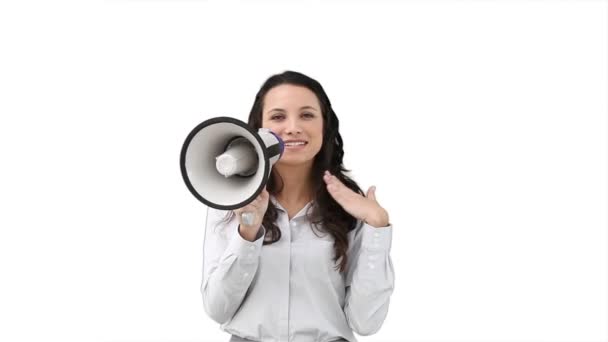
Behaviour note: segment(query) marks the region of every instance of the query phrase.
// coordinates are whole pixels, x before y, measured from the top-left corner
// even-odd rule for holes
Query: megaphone
[[[207,120],[196,126],[188,135],[182,147],[180,158],[180,166],[182,175],[186,185],[195,198],[210,207],[223,210],[231,210],[243,207],[253,201],[263,190],[270,176],[272,166],[283,156],[284,146],[283,140],[267,128],[260,128],[257,132],[244,122],[230,117],[216,117]],[[243,216],[244,224],[252,224],[254,219],[251,215]]]

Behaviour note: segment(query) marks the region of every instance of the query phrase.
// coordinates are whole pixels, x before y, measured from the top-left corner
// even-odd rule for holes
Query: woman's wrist
[[[389,225],[389,221],[388,214],[385,210],[381,210],[383,211],[378,211],[371,213],[368,217],[364,219],[364,222],[376,228],[385,227]]]
[[[241,225],[239,225],[238,230],[239,233],[242,238],[246,240],[251,242],[255,241],[261,227],[262,226],[258,226],[257,229],[253,227],[252,228],[248,227],[245,228]]]
[[[366,221],[368,220],[364,221],[369,225],[375,228],[379,228],[388,226],[389,224],[389,222],[387,221]]]

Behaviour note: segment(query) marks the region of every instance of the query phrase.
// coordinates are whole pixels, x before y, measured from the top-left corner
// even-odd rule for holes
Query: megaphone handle
[[[242,224],[250,226],[254,224],[255,218],[255,213],[253,212],[243,212],[241,215]]]

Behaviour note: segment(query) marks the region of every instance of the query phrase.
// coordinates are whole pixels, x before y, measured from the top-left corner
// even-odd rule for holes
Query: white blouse
[[[203,277],[201,287],[205,311],[215,321],[219,323],[222,330],[233,335],[233,341],[241,338],[257,341],[290,341],[294,342],[357,341],[352,331],[360,335],[371,335],[379,330],[388,312],[390,297],[394,288],[394,272],[390,254],[392,235],[392,225],[376,228],[359,221],[356,229],[349,232],[348,266],[343,274],[334,269],[334,263],[333,237],[318,231],[313,232],[305,211],[315,202],[310,202],[290,220],[285,210],[271,194],[270,199],[278,209],[277,224],[281,231],[281,240],[269,245],[261,245],[266,232],[263,225],[254,242],[244,240],[238,232],[238,219],[235,214],[227,223],[221,222],[227,211],[208,208],[203,251]]]

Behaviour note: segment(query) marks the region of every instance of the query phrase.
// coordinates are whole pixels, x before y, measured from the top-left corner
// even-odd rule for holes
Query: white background
[[[321,81],[339,117],[345,145],[345,163],[364,190],[376,184],[379,202],[388,209],[394,228],[392,255],[397,277],[388,317],[379,333],[359,341],[604,341],[608,340],[607,47],[608,5],[606,1],[303,1],[215,1],[110,0],[97,2],[15,1],[0,4],[0,341],[228,341],[228,336],[204,313],[200,291],[205,207],[188,192],[179,172],[179,152],[189,131],[206,118],[227,115],[246,120],[256,92],[267,77],[291,68]]]

